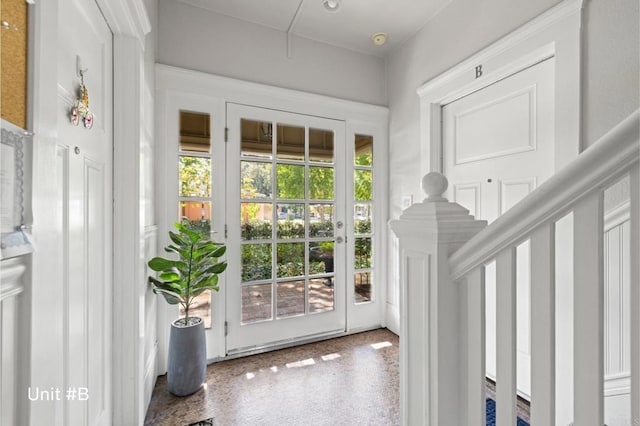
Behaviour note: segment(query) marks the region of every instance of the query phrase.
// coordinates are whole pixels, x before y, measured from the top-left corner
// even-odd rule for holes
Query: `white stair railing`
[[[489,226],[468,216],[462,207],[441,197],[447,186],[446,178],[433,172],[424,177],[423,184],[428,199],[407,209],[391,226],[399,239],[401,260],[401,416],[403,425],[485,425],[485,310],[484,265],[496,260],[496,367],[496,426],[513,426],[516,418],[516,246],[529,239],[531,247],[531,425],[538,426],[556,425],[556,400],[569,397],[573,405],[573,424],[580,426],[602,426],[604,422],[604,375],[603,196],[605,188],[626,175],[630,175],[631,281],[630,301],[631,323],[631,424],[640,424],[640,256],[639,195],[640,113],[636,112],[622,122],[576,159]],[[569,213],[573,213],[573,393],[556,397],[556,281],[555,276],[556,222]]]

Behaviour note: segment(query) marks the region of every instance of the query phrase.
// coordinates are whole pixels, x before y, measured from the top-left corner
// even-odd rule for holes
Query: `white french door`
[[[243,105],[227,103],[227,133],[227,257],[229,265],[226,274],[226,352],[233,353],[248,351],[291,340],[344,332],[346,327],[346,183],[345,121],[341,121]]]

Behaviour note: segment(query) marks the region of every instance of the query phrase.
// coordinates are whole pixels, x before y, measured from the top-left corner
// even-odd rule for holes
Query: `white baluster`
[[[496,319],[497,325],[496,335],[497,339],[496,362],[497,366],[496,377],[496,426],[513,426],[516,420],[516,394],[517,390],[516,355],[516,342],[517,319],[516,312],[516,247],[510,247],[499,253],[496,259],[496,291],[497,295],[496,306]]]
[[[602,426],[604,422],[604,398],[603,394],[604,370],[603,327],[604,295],[603,272],[603,193],[598,191],[587,196],[577,203],[574,210],[574,415],[574,424],[581,426]]]
[[[630,191],[631,195],[630,224],[631,245],[630,250],[631,280],[630,278],[631,288],[630,306],[631,322],[630,332],[631,336],[631,407],[632,420],[631,424],[634,426],[640,425],[640,241],[640,168],[637,163],[630,173]]]
[[[531,236],[531,335],[532,354],[531,359],[531,424],[536,425],[553,425],[555,421],[555,279],[555,227],[553,223],[546,223],[534,231]]]
[[[486,307],[485,300],[485,270],[484,266],[473,269],[466,277],[466,332],[467,341],[466,345],[467,371],[466,381],[467,397],[467,426],[484,426],[486,422],[486,381],[485,316]]]

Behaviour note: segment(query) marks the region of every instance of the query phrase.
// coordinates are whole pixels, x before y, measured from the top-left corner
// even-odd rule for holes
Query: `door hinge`
[[[225,321],[224,326],[224,335],[227,336],[228,334],[228,323],[229,322]]]
[[[225,239],[228,238],[228,228],[227,224],[225,224],[224,229],[224,237]]]
[[[225,142],[228,142],[228,136],[229,128],[227,127],[225,127],[225,138],[224,136]]]

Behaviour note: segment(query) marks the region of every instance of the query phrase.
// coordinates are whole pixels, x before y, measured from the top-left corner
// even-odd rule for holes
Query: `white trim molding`
[[[96,1],[112,31],[115,34],[135,37],[144,46],[145,35],[151,31],[151,24],[142,0],[96,0]]]
[[[96,0],[114,35],[113,49],[114,65],[113,80],[114,104],[114,163],[113,195],[114,199],[113,230],[113,330],[119,331],[113,334],[113,363],[112,374],[113,424],[142,424],[146,412],[145,383],[144,334],[139,330],[144,329],[143,300],[146,290],[145,248],[144,209],[141,205],[141,138],[145,127],[141,117],[144,106],[143,91],[144,42],[146,34],[152,30],[143,0]]]
[[[631,205],[630,201],[627,201],[609,211],[605,212],[604,223],[604,231],[606,232],[630,220],[631,211],[630,210]]]
[[[630,375],[628,372],[621,374],[606,376],[604,380],[604,396],[607,397],[629,394],[631,389]]]
[[[565,0],[513,32],[442,74],[427,82],[416,90],[420,98],[421,130],[421,172],[425,174],[431,171],[442,172],[442,150],[441,111],[443,106],[545,60],[555,58],[555,140],[564,142],[555,146],[555,170],[558,170],[575,158],[580,151],[580,74],[581,28],[583,0]]]

